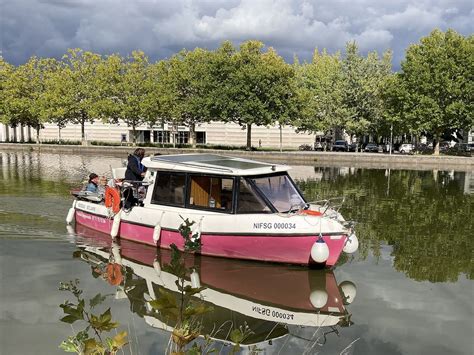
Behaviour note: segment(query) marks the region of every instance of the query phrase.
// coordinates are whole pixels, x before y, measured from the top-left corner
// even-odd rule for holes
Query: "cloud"
[[[404,55],[405,48],[435,28],[452,28],[466,35],[473,34],[473,5],[468,1],[416,0],[405,0],[394,2],[381,2],[377,0],[355,0],[351,2],[326,0],[317,1],[301,0],[217,0],[128,0],[4,0],[1,16],[1,41],[2,53],[5,59],[15,64],[24,63],[31,55],[59,57],[69,48],[78,47],[104,54],[117,53],[124,55],[136,49],[142,49],[154,60],[168,57],[182,48],[192,49],[199,46],[214,49],[224,40],[231,40],[236,46],[248,39],[258,39],[273,47],[289,61],[296,54],[302,59],[309,59],[315,47],[326,48],[331,52],[344,49],[346,42],[356,40],[363,52],[393,48],[395,67]]]

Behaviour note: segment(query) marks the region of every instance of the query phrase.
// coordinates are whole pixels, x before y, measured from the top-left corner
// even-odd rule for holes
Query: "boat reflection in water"
[[[186,253],[184,261],[186,268],[195,271],[186,276],[185,285],[191,285],[195,288],[202,286],[206,288],[196,295],[205,304],[212,307],[213,311],[203,314],[201,334],[210,334],[213,339],[229,343],[228,335],[232,329],[248,326],[252,333],[242,341],[240,345],[257,345],[260,349],[275,339],[296,334],[312,334],[310,341],[325,341],[327,333],[338,332],[337,327],[344,327],[352,324],[346,305],[353,301],[356,291],[355,285],[350,280],[337,284],[334,274],[331,270],[312,270],[295,266],[287,266],[196,255]],[[162,287],[177,296],[181,293],[177,286],[178,277],[164,269],[169,270],[164,266],[172,262],[172,251],[143,245],[122,239],[118,243],[111,240],[110,236],[76,224],[77,241],[79,250],[75,255],[91,264],[93,272],[108,265],[120,265],[121,271],[107,276],[109,283],[118,286],[116,297],[128,297],[131,305],[130,309],[142,317],[150,326],[172,331],[177,323],[151,309],[149,302],[160,296]]]

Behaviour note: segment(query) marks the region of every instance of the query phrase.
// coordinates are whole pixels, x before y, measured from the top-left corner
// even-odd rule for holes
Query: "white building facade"
[[[252,126],[252,146],[266,148],[280,148],[280,134],[283,148],[297,148],[302,145],[313,145],[315,140],[315,134],[297,133],[294,127],[284,125],[280,131],[280,126]],[[197,144],[203,144],[233,146],[245,146],[247,137],[246,129],[234,123],[213,122],[201,124],[196,127]],[[164,126],[141,126],[137,128],[137,143],[164,143],[187,144],[189,140],[189,128],[184,126],[173,126],[164,123]],[[133,141],[132,129],[123,123],[115,124],[106,124],[99,122],[85,124],[85,137],[87,141],[92,141],[114,143],[125,143]],[[53,124],[44,124],[45,128],[40,130],[39,140],[43,142],[48,141],[56,141],[60,139],[64,141],[81,141],[81,124],[69,124],[60,130]],[[27,142],[36,140],[36,130],[25,126],[13,128],[0,123],[0,142]]]

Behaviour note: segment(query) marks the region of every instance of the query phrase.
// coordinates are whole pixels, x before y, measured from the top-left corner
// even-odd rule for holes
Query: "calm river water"
[[[257,344],[264,354],[473,354],[474,284],[473,254],[474,234],[474,172],[388,170],[302,166],[295,166],[291,173],[309,200],[339,196],[347,197],[342,210],[345,217],[356,221],[360,247],[355,255],[342,260],[333,271],[309,270],[305,268],[197,257],[193,262],[201,273],[201,282],[208,287],[208,301],[215,309],[203,320],[203,332],[214,334],[215,339],[227,339],[229,330],[217,332],[215,327],[231,324],[234,328],[247,324],[253,332],[247,339],[248,344]],[[108,174],[111,166],[121,166],[120,158],[70,155],[4,152],[0,152],[0,354],[62,354],[58,345],[75,331],[81,330],[79,323],[72,326],[59,321],[63,314],[60,304],[71,295],[57,289],[60,282],[78,279],[87,299],[98,293],[110,295],[101,307],[111,307],[113,317],[129,335],[130,344],[124,354],[162,354],[167,347],[170,336],[167,320],[159,314],[148,310],[146,301],[166,287],[166,274],[156,270],[170,257],[167,253],[129,243],[117,244],[113,255],[109,239],[86,230],[66,230],[65,218],[72,201],[68,191],[92,172]],[[306,327],[296,324],[285,324],[284,318],[314,313],[308,306],[311,293],[315,290],[327,291],[328,302],[340,296],[338,286],[346,284],[357,292],[336,326],[323,321],[318,327]],[[125,279],[116,287],[105,280],[101,271],[112,255],[122,259]],[[218,342],[213,346],[220,352],[229,353],[230,347]]]

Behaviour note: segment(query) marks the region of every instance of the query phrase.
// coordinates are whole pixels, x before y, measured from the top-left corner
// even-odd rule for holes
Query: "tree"
[[[269,98],[267,108],[271,121],[279,123],[280,133],[280,152],[282,149],[282,130],[283,126],[291,123],[300,119],[303,105],[298,92],[296,72],[293,66],[289,65],[271,47],[267,52],[263,54],[262,59],[263,59],[267,75],[266,87],[264,88]]]
[[[213,108],[214,116],[224,121],[235,122],[247,129],[247,149],[251,149],[251,131],[252,125],[268,125],[273,124],[297,111],[295,107],[296,87],[294,83],[294,71],[271,47],[267,52],[263,52],[264,43],[257,41],[246,41],[240,47],[240,51],[236,52],[230,44],[225,42],[216,54],[216,63],[224,63],[223,69],[219,70],[213,69],[217,75],[213,76],[215,91],[213,96],[217,101]]]
[[[9,117],[7,123],[13,127],[26,125],[33,127],[36,131],[37,143],[39,143],[39,132],[43,125],[49,118],[48,111],[45,106],[46,101],[44,98],[47,93],[47,81],[49,77],[57,68],[57,61],[51,58],[41,58],[31,57],[28,62],[18,67],[10,73],[9,77],[5,82],[5,102],[3,108],[5,117]]]
[[[174,119],[176,123],[189,126],[190,135],[190,142],[194,148],[196,144],[196,125],[203,122],[207,122],[211,120],[212,97],[211,94],[213,87],[210,75],[211,52],[199,48],[192,51],[182,51],[173,57],[168,61],[167,72],[164,83],[166,91],[170,94],[168,97],[169,102],[167,106],[170,108],[170,114]]]
[[[137,136],[137,127],[146,123],[153,125],[157,118],[157,111],[149,97],[153,88],[148,59],[144,53],[140,51],[134,51],[125,61],[117,55],[112,55],[106,58],[101,64],[98,69],[100,86],[102,88],[97,107],[98,114],[105,120],[115,123],[122,121],[132,128],[132,139],[134,144],[136,144]]]
[[[357,44],[354,42],[346,44],[346,55],[342,63],[344,88],[343,89],[343,104],[347,111],[346,121],[344,127],[350,134],[361,135],[366,134],[371,131],[376,133],[382,122],[385,116],[382,95],[382,90],[386,79],[391,73],[391,51],[385,52],[381,60],[376,52],[370,52],[365,59],[359,54]]]
[[[7,85],[14,70],[14,67],[3,59],[3,58],[0,54],[0,122],[7,124],[9,124],[8,105],[7,106],[8,98],[7,93],[8,85]]]
[[[421,39],[420,43],[412,45],[407,49],[406,58],[402,63],[402,70],[399,76],[401,86],[405,93],[406,104],[403,113],[409,122],[412,131],[420,133],[429,132],[435,137],[435,155],[439,155],[439,141],[443,133],[450,133],[460,129],[471,129],[474,125],[474,35],[464,37],[453,30],[443,31],[436,29],[428,36]]]
[[[316,49],[311,63],[305,63],[297,67],[298,76],[300,87],[300,94],[305,103],[301,119],[295,123],[300,131],[305,131],[315,133],[322,131],[324,132],[335,127],[343,127],[348,114],[347,110],[343,104],[343,80],[342,63],[339,53],[330,56],[325,50],[321,53]]]
[[[98,54],[78,49],[70,49],[63,58],[63,62],[67,65],[63,71],[64,107],[67,116],[70,121],[81,125],[81,138],[84,145],[86,141],[85,132],[85,122],[93,123],[97,115],[102,111],[97,105],[100,101],[101,87],[99,84],[98,68],[102,61],[102,57]]]
[[[45,79],[46,90],[40,99],[41,110],[44,121],[58,125],[58,140],[61,141],[61,130],[66,126],[70,119],[67,114],[67,104],[68,106],[67,97],[67,88],[64,84],[64,72],[66,69],[64,63],[56,63],[55,69],[48,74]]]

